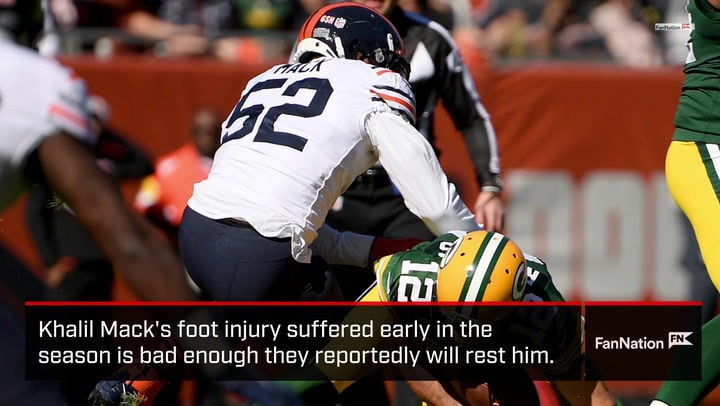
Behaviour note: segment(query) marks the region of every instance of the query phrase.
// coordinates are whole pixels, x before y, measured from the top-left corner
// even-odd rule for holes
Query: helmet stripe
[[[491,275],[492,266],[496,263],[499,256],[507,241],[502,234],[493,233],[488,236],[490,240],[475,268],[472,275],[469,286],[463,301],[468,302],[477,301],[478,295],[487,284],[488,275]]]
[[[307,29],[310,24],[311,19],[319,12],[319,10],[315,10],[317,11],[313,12],[304,23],[299,31],[297,42],[299,42],[303,39],[311,37],[310,36],[306,34]]]
[[[509,240],[503,237],[496,251],[487,267],[487,271],[482,281],[482,284],[480,288],[478,294],[482,291],[482,296],[478,299],[482,300],[485,296],[487,285],[491,282],[491,278],[494,273],[495,268]],[[471,300],[477,301],[477,297]]]
[[[486,251],[475,269],[473,275],[467,294],[463,301],[466,302],[475,302],[482,301],[482,297],[477,296],[482,292],[484,293],[489,283],[495,267],[503,251],[509,240],[501,234],[494,233]],[[473,306],[463,306],[459,311],[464,317],[472,318]],[[478,269],[483,270],[478,273]]]
[[[476,256],[468,266],[475,264],[479,261],[486,251],[486,247],[491,240],[492,232],[488,232],[485,236],[479,247],[476,252]],[[462,301],[467,295],[473,277],[478,267],[474,267],[467,276],[464,285],[460,294],[457,300]]]

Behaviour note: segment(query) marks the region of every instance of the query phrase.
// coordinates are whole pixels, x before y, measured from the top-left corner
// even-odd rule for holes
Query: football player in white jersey
[[[171,247],[155,234],[145,222],[127,206],[115,185],[97,165],[86,144],[91,142],[86,86],[71,71],[53,60],[41,57],[31,50],[18,46],[0,35],[0,212],[14,202],[32,182],[46,182],[76,215],[108,257],[114,267],[141,298],[148,300],[195,300],[196,296],[188,284],[181,264]],[[10,310],[6,300],[26,301],[22,293],[23,285],[9,294],[18,298],[0,297],[0,324],[4,332],[0,352],[0,404],[65,404],[59,392],[40,382],[24,381],[24,363],[23,338],[20,317]],[[0,273],[28,271],[19,266],[12,267],[9,260],[3,259]],[[0,280],[17,280],[17,276],[5,275]]]
[[[398,32],[387,19],[369,7],[354,3],[336,3],[319,9],[307,19],[299,34],[296,58],[299,62],[275,66],[249,81],[240,100],[223,125],[221,142],[208,179],[196,185],[183,219],[180,231],[180,250],[190,276],[212,298],[218,300],[297,300],[313,280],[318,267],[311,265],[311,257],[318,254],[328,262],[366,266],[374,242],[376,252],[381,240],[350,233],[340,233],[322,225],[330,206],[355,178],[379,160],[404,197],[408,207],[437,235],[455,229],[470,231],[479,227],[442,170],[431,147],[412,125],[415,115],[414,98],[407,80],[409,65],[403,57],[404,47]]]
[[[14,202],[26,186],[34,182],[46,182],[74,212],[113,264],[141,298],[149,300],[192,300],[195,296],[184,277],[183,268],[170,247],[150,231],[150,227],[125,204],[119,191],[98,166],[84,143],[90,142],[86,86],[73,72],[54,61],[40,56],[5,39],[0,39],[0,210]]]
[[[473,217],[443,173],[431,147],[411,124],[415,116],[413,95],[406,80],[410,66],[403,58],[403,46],[397,31],[385,18],[368,7],[353,3],[340,3],[321,8],[308,18],[300,32],[296,63],[274,66],[250,81],[235,108],[223,124],[220,147],[216,153],[208,179],[196,185],[180,226],[179,245],[188,273],[208,296],[215,300],[293,300],[305,298],[308,286],[314,293],[323,289],[325,267],[310,262],[319,256],[328,262],[365,266],[370,261],[415,245],[417,240],[394,241],[350,233],[340,233],[322,225],[331,205],[356,177],[379,160],[388,171],[414,213],[425,220],[431,230],[439,234],[458,229],[468,231],[479,229]],[[115,405],[130,395],[150,401],[165,382],[140,380],[135,377],[124,382],[102,381],[91,396],[95,405]]]

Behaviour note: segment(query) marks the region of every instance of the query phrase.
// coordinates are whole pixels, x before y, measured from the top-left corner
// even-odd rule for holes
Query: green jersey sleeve
[[[453,242],[459,237],[455,234],[447,233],[429,242],[419,244],[410,250],[401,252],[382,258],[376,262],[375,267],[377,285],[380,291],[381,300],[391,302],[429,302],[434,300],[437,277],[442,259],[451,247]]]
[[[691,34],[688,44],[688,55],[684,70],[685,78],[675,120],[676,131],[673,139],[681,141],[693,141],[713,143],[720,143],[720,83],[717,79],[720,75],[720,17],[720,11],[711,6],[706,0],[689,0],[687,8],[690,19]]]

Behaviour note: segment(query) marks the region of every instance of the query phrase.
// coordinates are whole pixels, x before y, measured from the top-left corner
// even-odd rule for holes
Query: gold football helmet
[[[468,302],[468,305],[460,305],[442,310],[464,319],[494,319],[501,316],[500,311],[493,315],[483,310],[483,306],[473,306],[472,302],[509,302],[518,301],[522,299],[527,280],[526,263],[523,253],[516,243],[500,233],[484,231],[474,231],[466,234],[456,241],[441,261],[436,290],[438,302]]]

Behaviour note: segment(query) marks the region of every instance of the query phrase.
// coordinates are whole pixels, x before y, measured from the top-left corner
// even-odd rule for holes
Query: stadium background
[[[471,53],[464,54],[498,133],[508,206],[507,234],[517,240],[523,249],[546,259],[560,289],[572,300],[685,300],[689,282],[680,262],[683,237],[677,209],[668,194],[663,175],[664,157],[673,129],[672,121],[683,77],[680,69],[668,67],[646,71],[602,63],[544,62],[491,66]],[[247,80],[271,64],[267,61],[259,64],[229,64],[207,60],[168,61],[139,56],[117,57],[105,62],[86,56],[70,56],[62,59],[88,81],[91,92],[103,95],[113,108],[111,124],[155,157],[186,143],[189,117],[198,105],[213,105],[225,114],[231,110]],[[463,142],[443,110],[437,123],[438,131],[452,134],[440,139],[441,161],[470,204],[477,191]],[[31,268],[40,272],[41,264],[23,226],[23,199],[0,217],[0,239]],[[620,394],[652,394],[658,383],[611,383]],[[130,200],[138,184],[124,184],[125,195]],[[118,298],[127,298],[127,292],[119,288]],[[711,404],[720,404],[720,396],[713,396]]]

